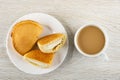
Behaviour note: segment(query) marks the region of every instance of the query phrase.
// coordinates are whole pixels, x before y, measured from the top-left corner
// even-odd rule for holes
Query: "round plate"
[[[67,33],[64,28],[63,26],[58,20],[51,16],[46,14],[40,13],[31,13],[33,14],[29,14],[22,17],[17,20],[12,24],[8,33],[6,42],[7,52],[10,59],[15,66],[22,71],[27,73],[34,74],[43,74],[48,73],[54,70],[60,66],[64,60],[67,54],[69,45],[68,42],[68,37],[66,42],[65,44],[60,50],[55,53],[55,57],[54,57],[52,66],[46,69],[45,69],[38,67],[35,66],[30,64],[23,59],[23,55],[22,57],[14,48],[12,42],[11,35],[11,31],[14,25],[19,22],[25,20],[32,20],[37,22],[43,25],[43,29],[44,29],[42,34],[41,37],[49,34],[56,33],[63,33],[67,35]]]

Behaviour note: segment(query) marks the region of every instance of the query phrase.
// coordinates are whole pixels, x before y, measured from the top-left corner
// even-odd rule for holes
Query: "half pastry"
[[[55,33],[57,34],[51,34],[39,39],[37,43],[39,48],[42,52],[49,53],[58,51],[64,44],[66,40],[66,36],[64,34],[60,33]]]
[[[13,41],[13,44],[16,50],[22,55],[23,55],[30,50],[38,39],[39,35],[41,34],[43,29],[41,25],[38,23],[34,21],[30,20],[26,20],[22,21],[18,23],[15,25],[14,25],[11,36]]]
[[[44,53],[39,50],[35,49],[37,50],[33,50],[29,52],[24,55],[24,59],[30,63],[36,66],[38,66],[42,68],[45,68],[50,67],[50,66],[52,63],[54,55],[54,53],[50,53],[48,54]]]

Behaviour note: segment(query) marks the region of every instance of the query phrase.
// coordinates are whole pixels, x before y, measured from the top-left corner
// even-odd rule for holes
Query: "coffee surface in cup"
[[[80,49],[85,53],[88,54],[93,55],[98,53],[104,48],[105,42],[105,38],[104,34],[100,29],[95,26],[89,25],[91,26],[87,26],[80,31],[78,35],[78,40],[77,38],[78,42],[77,40]]]

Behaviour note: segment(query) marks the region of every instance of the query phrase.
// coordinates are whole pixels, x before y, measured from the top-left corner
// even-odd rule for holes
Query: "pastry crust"
[[[22,55],[23,55],[31,49],[39,37],[39,36],[42,32],[43,30],[42,26],[38,23],[34,21],[30,20],[25,20],[20,22],[19,22],[15,25],[14,25],[11,36],[12,38],[13,43],[14,47],[17,51],[18,52]]]
[[[33,64],[34,65],[39,66],[45,68],[50,67],[50,66],[52,63],[54,55],[54,53],[50,53],[48,54],[44,53],[37,49],[35,50],[33,50],[29,52],[24,55],[24,59],[28,61],[28,62]]]
[[[66,36],[64,34],[60,33],[54,33],[56,34],[51,34],[39,39],[37,43],[39,48],[42,52],[49,53],[58,51],[65,43],[66,39]]]

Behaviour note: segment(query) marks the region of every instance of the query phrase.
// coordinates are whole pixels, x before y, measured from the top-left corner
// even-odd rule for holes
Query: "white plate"
[[[67,54],[69,45],[68,43],[68,39],[67,37],[67,42],[65,44],[59,51],[55,53],[55,55],[52,66],[49,68],[45,69],[38,67],[32,65],[25,61],[24,60],[22,56],[20,55],[19,54],[14,48],[12,44],[11,33],[11,31],[14,25],[18,22],[25,20],[32,20],[38,22],[43,25],[43,29],[44,29],[42,36],[49,34],[56,33],[63,33],[67,35],[67,33],[64,28],[63,26],[58,20],[51,16],[46,14],[40,13],[31,13],[33,14],[29,14],[22,17],[17,20],[12,24],[8,33],[6,42],[7,52],[10,59],[15,66],[22,71],[27,72],[25,73],[36,74],[43,74],[48,73],[54,70],[60,66],[64,60]]]

